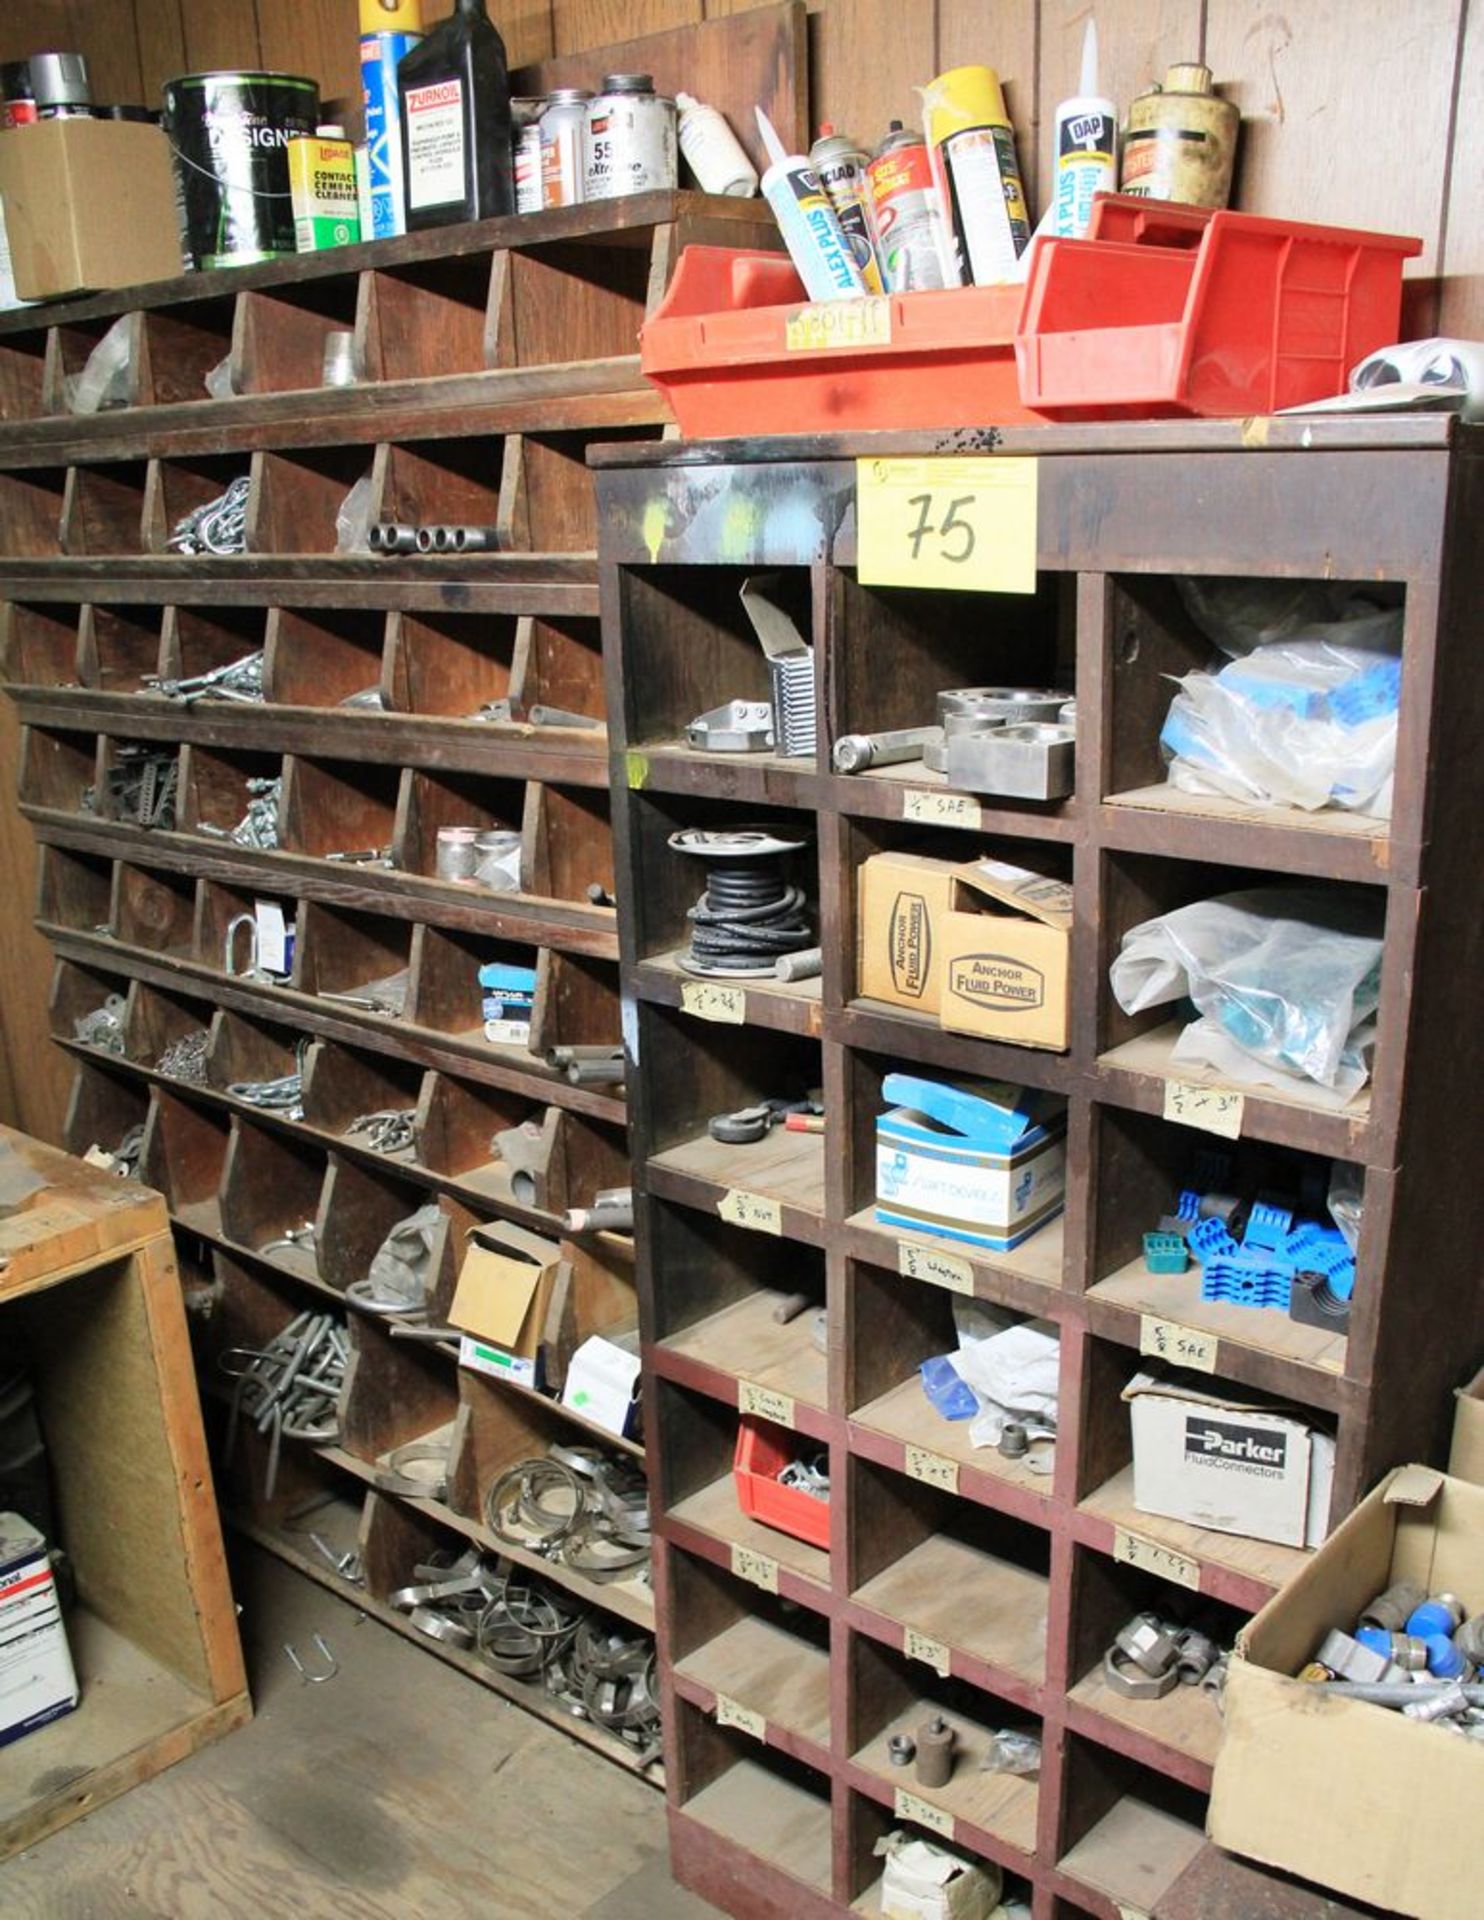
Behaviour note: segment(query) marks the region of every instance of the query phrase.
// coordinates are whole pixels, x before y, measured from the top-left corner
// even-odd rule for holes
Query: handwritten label
[[[1032,457],[972,456],[857,460],[858,577],[863,584],[948,588],[973,591],[1033,593],[1036,588],[1038,461]]]
[[[898,1273],[903,1277],[927,1282],[961,1294],[972,1295],[974,1288],[973,1268],[968,1261],[955,1255],[930,1250],[902,1240],[898,1245]]]
[[[1158,1543],[1120,1528],[1114,1528],[1113,1556],[1115,1560],[1146,1571],[1175,1585],[1194,1590],[1199,1588],[1199,1568],[1196,1562]]]
[[[924,1799],[901,1788],[897,1788],[894,1795],[894,1812],[897,1818],[910,1820],[945,1839],[955,1839],[955,1822],[952,1815]]]
[[[741,1413],[756,1416],[778,1424],[791,1427],[794,1423],[795,1403],[792,1396],[742,1379],[738,1386],[738,1408]]]
[[[1119,1903],[1116,1909],[1120,1920],[1150,1920],[1149,1914],[1144,1910]]]
[[[738,1577],[765,1591],[776,1594],[779,1590],[779,1567],[777,1561],[762,1553],[735,1543],[731,1547],[730,1563],[732,1572]]]
[[[1177,1081],[1168,1081],[1165,1088],[1163,1116],[1166,1120],[1207,1131],[1227,1139],[1237,1140],[1241,1135],[1245,1097],[1238,1091],[1196,1085]]]
[[[777,1200],[742,1189],[729,1189],[718,1203],[718,1212],[723,1219],[740,1227],[777,1236],[782,1234],[781,1205]]]
[[[743,988],[693,980],[682,983],[681,991],[681,1008],[687,1013],[701,1019],[724,1024],[743,1024],[746,1016],[746,996]]]
[[[977,830],[982,826],[982,809],[978,803],[966,795],[945,790],[911,789],[904,793],[902,799],[902,818],[906,820],[959,827]]]
[[[1195,1371],[1215,1373],[1217,1365],[1218,1341],[1216,1336],[1186,1327],[1151,1315],[1141,1315],[1140,1353],[1166,1359],[1175,1364]]]
[[[626,782],[630,790],[639,791],[644,789],[647,784],[650,770],[648,757],[641,752],[630,750],[625,755]]]
[[[943,1678],[950,1674],[950,1653],[946,1645],[915,1629],[909,1627],[904,1630],[903,1651],[907,1658],[925,1663]]]
[[[787,352],[844,349],[866,346],[889,345],[892,337],[891,302],[888,297],[877,296],[836,302],[826,302],[804,306],[788,317],[785,325],[785,347]]]
[[[716,1695],[715,1718],[718,1726],[733,1726],[762,1742],[766,1739],[766,1721],[764,1715],[719,1692]]]
[[[958,1492],[959,1474],[958,1464],[950,1458],[913,1445],[907,1445],[904,1450],[904,1467],[908,1476],[919,1481],[954,1493]]]

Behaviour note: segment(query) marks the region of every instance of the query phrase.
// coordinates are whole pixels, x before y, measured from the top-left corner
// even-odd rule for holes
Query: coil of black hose
[[[691,958],[702,968],[766,970],[778,955],[801,950],[813,944],[814,937],[806,914],[804,890],[789,883],[780,856],[743,859],[706,858],[706,888],[687,916],[692,925]]]

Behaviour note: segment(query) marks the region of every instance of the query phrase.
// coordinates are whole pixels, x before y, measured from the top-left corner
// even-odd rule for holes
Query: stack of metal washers
[[[340,1433],[340,1406],[349,1352],[347,1327],[330,1313],[303,1312],[263,1347],[233,1347],[220,1354],[217,1365],[234,1383],[225,1454],[230,1462],[240,1420],[251,1420],[259,1434],[267,1437],[269,1445],[263,1499],[273,1499],[283,1437],[324,1445],[337,1441]]]
[[[517,1463],[500,1475],[490,1488],[485,1503],[486,1521],[492,1533],[506,1545],[532,1549],[597,1581],[648,1577],[650,1554],[650,1524],[645,1480],[636,1465],[590,1446],[553,1446],[548,1454]]]

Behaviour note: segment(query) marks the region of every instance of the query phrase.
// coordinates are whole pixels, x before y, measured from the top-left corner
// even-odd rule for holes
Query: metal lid
[[[547,96],[547,106],[586,103],[593,97],[590,90],[579,88],[555,88]]]
[[[27,62],[33,93],[38,106],[80,104],[91,104],[92,98],[86,59],[81,53],[62,52],[34,54]]]
[[[652,74],[637,72],[621,72],[604,75],[600,91],[607,93],[634,94],[654,93],[654,83]]]

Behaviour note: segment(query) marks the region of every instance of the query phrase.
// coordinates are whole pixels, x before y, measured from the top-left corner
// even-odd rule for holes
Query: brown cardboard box
[[[17,291],[23,299],[43,299],[89,290],[124,287],[181,274],[182,254],[169,145],[163,130],[152,125],[78,118],[40,122],[0,134],[0,184]]]
[[[1451,1476],[1484,1486],[1484,1368],[1456,1392],[1454,1425],[1448,1471]]]
[[[943,916],[941,927],[940,1024],[946,1029],[1044,1049],[1063,1050],[1069,1045],[1069,971],[1073,902],[1072,889],[1063,882],[991,859],[960,865],[954,910]]]
[[[506,1222],[493,1222],[471,1232],[448,1318],[462,1332],[460,1364],[532,1387],[538,1387],[540,1351],[552,1290],[561,1261],[558,1245]]]
[[[863,996],[935,1015],[939,1012],[941,923],[956,899],[957,864],[911,853],[883,853],[868,858],[860,868],[857,936],[858,992]]]
[[[1481,1908],[1475,1873],[1473,1816],[1484,1803],[1484,1745],[1369,1703],[1326,1696],[1324,1686],[1294,1679],[1331,1628],[1352,1631],[1359,1611],[1378,1593],[1399,1579],[1458,1594],[1471,1612],[1484,1611],[1484,1489],[1424,1467],[1400,1467],[1353,1512],[1238,1636],[1225,1695],[1223,1734],[1215,1768],[1208,1829],[1217,1844],[1398,1914],[1429,1920],[1474,1920]]]

